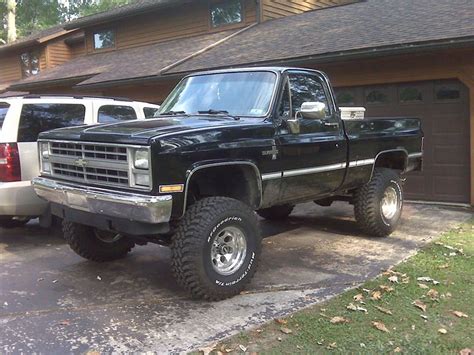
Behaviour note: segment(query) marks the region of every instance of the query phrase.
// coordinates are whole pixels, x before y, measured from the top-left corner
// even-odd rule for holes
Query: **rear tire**
[[[294,208],[294,205],[284,204],[286,205],[273,206],[268,208],[262,209],[256,211],[258,215],[268,220],[281,220],[286,218],[290,215]]]
[[[235,199],[224,197],[210,197],[198,201],[189,208],[179,224],[171,243],[172,257],[172,269],[178,283],[195,298],[217,301],[231,297],[240,293],[250,281],[256,271],[261,251],[261,236],[257,219],[254,212],[245,204]]]
[[[63,232],[65,240],[67,241],[74,252],[80,256],[86,259],[98,262],[110,261],[120,259],[126,256],[131,250],[135,244],[126,237],[115,233],[102,231],[95,228],[84,225],[66,221],[63,221]]]
[[[392,233],[396,228],[399,222],[402,211],[403,203],[403,193],[401,180],[398,174],[393,170],[385,168],[376,168],[371,180],[356,191],[354,201],[355,218],[360,228],[366,233],[372,236],[379,237],[385,237]]]
[[[7,216],[3,216],[1,217],[0,218],[0,227],[2,228],[9,229],[22,227],[27,224],[30,220],[30,218],[18,218]]]

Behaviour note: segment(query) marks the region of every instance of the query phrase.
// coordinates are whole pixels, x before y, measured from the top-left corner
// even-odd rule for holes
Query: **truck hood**
[[[176,134],[187,131],[194,130],[203,130],[215,128],[235,126],[243,126],[263,123],[263,118],[243,118],[239,120],[224,116],[210,116],[198,115],[196,116],[179,116],[165,117],[153,119],[137,120],[111,124],[104,124],[88,126],[82,126],[57,129],[40,134],[40,139],[73,140],[114,143],[133,144],[150,144],[152,139],[165,135]]]

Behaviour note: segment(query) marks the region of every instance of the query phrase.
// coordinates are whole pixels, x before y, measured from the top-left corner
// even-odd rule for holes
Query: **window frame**
[[[381,85],[377,86],[369,86],[363,89],[363,98],[364,106],[383,106],[393,104],[391,95],[390,86],[386,85]],[[368,94],[372,92],[373,91],[378,91],[382,93],[386,96],[387,100],[386,102],[379,102],[381,101],[373,102],[368,102],[367,100]],[[398,96],[397,98],[397,103],[398,101]]]
[[[436,104],[445,104],[458,103],[462,101],[462,96],[463,96],[461,83],[454,81],[439,81],[433,83],[433,102]],[[454,99],[438,99],[437,96],[437,89],[443,86],[456,86],[457,89],[459,93],[459,97]]]
[[[36,75],[40,73],[41,69],[41,50],[39,49],[33,49],[19,54],[20,65],[21,75],[23,79],[31,77]],[[38,65],[37,69],[37,73],[35,74],[32,73],[32,67],[31,62],[32,64],[31,57],[34,55],[38,56],[37,57]],[[25,63],[22,57],[25,55],[28,55],[28,64],[29,64],[27,68],[25,68]],[[31,73],[28,75],[24,75],[27,69]]]
[[[0,101],[0,109],[2,108],[6,108],[6,109],[5,117],[4,115],[2,119],[0,116],[0,133],[2,130],[2,128],[9,111],[11,107],[11,104],[7,102],[3,101]]]
[[[290,70],[285,72],[285,76],[287,80],[289,85],[290,95],[290,106],[292,113],[291,117],[294,118],[293,105],[291,90],[291,85],[289,77],[293,74],[302,75],[312,76],[316,77],[321,84],[326,97],[329,113],[330,114],[323,119],[330,119],[334,121],[339,122],[336,116],[335,105],[335,99],[332,94],[329,88],[329,84],[325,77],[320,74],[316,72],[313,72],[301,70]]]
[[[106,27],[108,28],[103,28],[92,30],[91,34],[92,40],[92,50],[95,51],[107,51],[114,50],[116,49],[116,45],[117,33],[116,29],[112,27]],[[106,32],[109,31],[113,32],[113,46],[108,47],[98,48],[96,46],[95,35],[100,33],[102,32]]]
[[[209,31],[219,31],[224,28],[225,30],[240,27],[246,22],[245,9],[245,1],[243,0],[237,0],[240,2],[241,8],[241,21],[233,23],[222,24],[220,25],[214,26],[213,24],[211,11],[212,7],[221,4],[225,4],[227,0],[209,0],[208,3],[208,27]]]
[[[402,85],[404,84],[400,85],[397,85],[397,93],[396,91],[397,97],[397,104],[402,105],[416,105],[425,104],[426,98],[425,94],[422,89],[422,88],[415,84],[413,85],[408,84]],[[402,90],[407,89],[412,88],[416,89],[421,96],[421,100],[403,101],[401,99],[401,94]]]

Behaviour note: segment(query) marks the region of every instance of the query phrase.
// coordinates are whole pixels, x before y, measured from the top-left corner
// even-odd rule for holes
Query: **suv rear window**
[[[143,109],[145,117],[146,118],[153,118],[158,114],[159,110],[159,108],[151,107],[144,107]]]
[[[99,108],[98,115],[98,123],[110,123],[128,120],[133,120],[138,118],[133,107],[129,106],[108,105],[104,105]]]
[[[9,104],[2,102],[0,102],[0,131],[1,131],[3,123],[7,113],[10,106]]]
[[[84,124],[85,112],[85,106],[80,104],[24,104],[22,108],[18,133],[18,142],[35,142],[38,138],[39,133],[58,128],[81,125]]]

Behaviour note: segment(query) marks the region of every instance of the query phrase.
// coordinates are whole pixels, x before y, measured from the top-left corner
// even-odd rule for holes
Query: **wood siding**
[[[354,0],[261,0],[262,11],[261,12],[263,21],[269,20],[302,13],[308,11],[327,7],[340,5],[352,2]]]
[[[14,54],[6,55],[2,55],[0,59],[0,85],[13,82],[21,79],[21,69],[19,56],[18,52]]]
[[[72,59],[72,51],[70,47],[65,43],[63,39],[59,40],[53,41],[47,45],[46,51],[47,61],[47,67],[50,68],[60,65]]]
[[[214,31],[225,30],[231,28],[243,27],[256,22],[256,5],[254,0],[243,0],[244,10],[244,18],[243,22],[232,26],[223,26],[216,29],[210,27],[209,9],[207,1],[201,1],[191,4],[185,6],[182,10],[172,9],[147,14],[116,22],[109,25],[88,30],[86,34],[86,45],[87,53],[94,53],[93,42],[93,32],[103,29],[114,29],[116,32],[116,44],[115,49],[120,49],[141,46],[174,39],[198,35]]]

